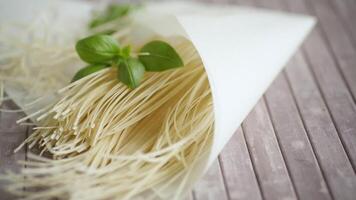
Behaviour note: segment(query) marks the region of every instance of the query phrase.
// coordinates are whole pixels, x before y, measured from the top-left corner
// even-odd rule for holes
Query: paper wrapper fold
[[[198,178],[216,158],[246,116],[296,50],[316,22],[312,17],[296,15],[264,10],[231,6],[227,7],[196,4],[185,2],[170,3],[148,4],[146,9],[133,16],[137,25],[144,25],[154,33],[164,36],[183,36],[191,40],[203,60],[212,92],[215,116],[215,129],[212,147],[206,158],[202,159],[192,180]],[[0,22],[4,20],[15,19],[20,15],[23,20],[33,13],[20,11],[30,5],[39,9],[47,9],[51,2],[69,9],[65,12],[74,11],[83,15],[89,15],[91,5],[86,2],[50,1],[37,0],[25,1],[16,0],[0,2]],[[11,88],[6,88],[7,93],[21,106],[21,93]],[[143,40],[150,37],[149,33],[137,37]],[[14,10],[10,13],[9,8]]]
[[[246,116],[302,42],[315,23],[315,19],[308,16],[295,15],[271,11],[232,6],[214,6],[182,3],[153,4],[148,9],[155,13],[166,10],[175,15],[179,23],[198,51],[203,61],[209,80],[213,98],[215,119],[215,128],[213,144],[207,166],[213,162]]]

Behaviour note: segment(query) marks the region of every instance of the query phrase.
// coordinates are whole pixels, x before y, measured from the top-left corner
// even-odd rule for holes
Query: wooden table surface
[[[216,0],[215,3],[251,6],[312,15],[318,17],[318,24],[284,70],[273,83],[234,135],[215,163],[204,177],[196,185],[189,199],[200,200],[258,200],[262,199],[271,200],[291,200],[296,199],[309,200],[356,200],[356,81],[356,0]],[[15,120],[19,118],[20,113],[0,113],[0,171],[16,168],[15,161],[21,159],[26,159],[26,149],[16,154],[12,153],[13,149],[19,145],[29,133],[31,129],[16,125]],[[13,199],[8,194],[0,191],[0,199]],[[1,107],[6,108],[17,108],[13,103],[7,102]]]

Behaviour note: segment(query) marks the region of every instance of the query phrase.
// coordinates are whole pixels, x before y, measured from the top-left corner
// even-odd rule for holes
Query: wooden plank
[[[260,184],[264,199],[270,200],[281,199],[295,199],[297,198],[291,181],[282,155],[269,117],[264,100],[262,98],[242,124],[246,140],[258,178]]]
[[[300,53],[297,56],[290,65],[288,74],[292,81],[292,86],[294,89],[294,94],[297,98],[300,111],[310,139],[312,143],[322,170],[332,194],[337,199],[353,199],[355,196],[356,188],[355,181],[356,181],[352,166],[344,150],[333,123],[316,85],[314,84],[313,79],[310,73],[307,69],[308,66]],[[282,3],[279,3],[275,0],[274,3],[274,8],[280,8]],[[353,52],[352,46],[345,50]],[[322,6],[327,4],[327,2],[323,1]],[[326,26],[333,22],[327,21]],[[327,30],[327,32],[331,32],[333,30]],[[338,41],[335,37],[333,41]],[[344,52],[344,56],[349,53]],[[297,71],[302,69],[302,72]],[[314,3],[317,1],[311,1]],[[341,29],[343,27],[337,27]]]
[[[252,159],[254,163],[256,174],[257,174],[264,199],[296,199],[296,195],[282,156],[275,137],[274,133],[265,105],[263,98],[257,105],[244,122],[244,130],[246,139]],[[244,5],[255,6],[257,2],[249,1],[240,1]],[[271,5],[271,2],[267,3]]]
[[[320,23],[320,27],[327,43],[332,52],[344,78],[346,82],[349,89],[353,95],[354,101],[356,96],[356,50],[353,45],[353,42],[348,32],[343,25],[341,18],[338,17],[332,8],[329,4],[328,0],[314,0],[312,1],[308,1],[313,14],[315,14],[318,18]],[[355,20],[353,24],[356,24]]]
[[[356,25],[355,21],[356,17],[356,1],[352,0],[329,0],[329,4],[331,4],[334,8],[335,10],[342,20],[347,30],[349,30],[349,33],[353,41],[355,46],[356,46]]]
[[[284,76],[281,74],[273,83],[266,93],[266,100],[277,137],[288,168],[298,196],[301,199],[321,200],[332,199],[314,154],[313,150],[303,126],[303,124]]]
[[[342,141],[345,149],[355,169],[356,163],[356,114],[355,103],[341,75],[340,74],[332,55],[322,36],[321,32],[320,23],[311,33],[308,37],[303,47],[306,53],[306,58],[309,65],[312,70],[314,78],[317,80],[318,88],[320,89],[322,96],[325,100],[328,109]],[[288,4],[291,11],[302,13],[310,13],[304,1],[298,1],[288,0]]]
[[[248,6],[252,7],[256,5],[255,4],[254,0],[232,0],[228,1],[231,3],[235,3],[239,5],[240,6]]]
[[[243,125],[246,141],[251,158],[254,164],[255,172],[258,178],[262,196],[265,199],[296,199],[296,195],[292,183],[290,179],[282,156],[266,109],[263,98],[248,116]],[[243,0],[238,0],[238,5],[251,6],[255,6],[257,2],[253,1]]]
[[[266,93],[266,99],[278,140],[281,146],[281,150],[285,156],[285,160],[293,181],[298,198],[303,199],[332,199],[331,195],[318,162],[314,154],[314,150],[310,143],[308,136],[304,128],[302,120],[299,115],[298,111],[285,78],[284,74],[281,74],[268,90]],[[259,0],[258,5],[279,10],[283,10],[284,6],[283,2],[276,0],[265,1]]]
[[[255,5],[259,7],[260,7],[276,10],[282,10],[283,6],[283,2],[282,2],[278,0],[254,0],[256,1]]]
[[[247,147],[245,140],[244,135],[241,128],[239,128],[232,137],[228,143],[225,147],[220,155],[221,167],[223,171],[227,190],[229,198],[235,200],[261,200],[262,196],[256,178]]]
[[[20,126],[16,124],[16,120],[24,116],[24,113],[6,113],[0,112],[0,173],[4,173],[7,170],[18,171],[20,166],[15,163],[19,160],[25,160],[26,149],[22,149],[15,154],[13,151],[16,147],[22,143],[26,137],[27,126]],[[15,197],[3,190],[6,183],[0,180],[0,195],[1,199],[4,199],[8,200],[15,199]],[[19,109],[14,103],[10,101],[6,101],[1,108],[4,109]]]
[[[297,74],[296,73],[288,73],[295,78],[293,82],[295,86],[299,86],[300,90],[296,91],[296,95],[308,95],[306,96],[297,96],[306,98],[301,106],[305,106],[302,113],[302,116],[305,122],[312,142],[325,177],[328,185],[331,191],[332,195],[338,199],[353,199],[355,194],[351,191],[355,191],[355,178],[353,170],[339,140],[337,133],[332,124],[332,121],[328,114],[326,107],[322,107],[323,104],[321,96],[312,98],[314,99],[314,105],[310,95],[314,95],[318,94],[318,90],[316,86],[312,87],[312,85],[306,85],[305,80],[301,80],[294,76]],[[298,69],[296,66],[288,68],[291,69]],[[349,178],[345,178],[344,174],[348,174]],[[297,63],[304,65],[306,68],[306,63]],[[302,57],[299,57],[299,61],[301,61]],[[325,119],[325,116],[330,118]]]
[[[219,163],[217,159],[210,168],[200,181],[196,184],[195,183],[194,191],[194,195],[196,200],[215,200],[217,199],[222,200],[226,200],[228,199],[227,194],[225,190],[224,182],[222,176]]]
[[[356,177],[351,164],[344,150],[335,127],[334,126],[325,104],[309,70],[306,62],[300,51],[292,60],[290,65],[286,70],[287,75],[296,101],[306,129],[313,147],[314,145],[315,152],[328,184],[335,199],[346,199],[353,200],[356,196]]]

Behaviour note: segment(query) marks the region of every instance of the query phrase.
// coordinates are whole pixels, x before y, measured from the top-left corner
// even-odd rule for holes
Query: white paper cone
[[[227,7],[219,6],[212,7],[198,4],[175,2],[177,3],[149,4],[146,9],[146,13],[142,12],[134,16],[137,24],[144,24],[155,32],[164,36],[179,35],[186,37],[192,41],[202,58],[209,80],[212,92],[215,116],[215,127],[214,138],[211,152],[207,152],[207,157],[202,159],[200,165],[197,167],[191,182],[198,178],[216,158],[243,120],[295,51],[315,23],[314,19],[306,16],[294,15],[271,11],[231,6]],[[72,5],[75,11],[81,10],[85,13],[89,11],[80,7],[77,3]],[[20,5],[24,6],[33,1],[22,1]],[[137,37],[143,40],[151,36],[147,35]],[[22,95],[14,95],[16,101]],[[7,92],[11,95],[15,93],[8,89]],[[162,18],[162,13],[170,13],[169,14]],[[3,18],[1,7],[0,17]]]
[[[295,15],[259,9],[255,9],[232,6],[213,6],[183,2],[149,4],[148,10],[153,13],[169,13],[175,15],[184,33],[175,25],[173,29],[174,21],[168,18],[158,19],[163,22],[152,23],[151,28],[164,35],[177,34],[185,35],[193,42],[203,61],[209,80],[213,98],[215,119],[215,128],[213,144],[206,167],[211,165],[246,116],[296,50],[315,23],[315,19],[308,16]],[[165,27],[172,27],[170,30]]]

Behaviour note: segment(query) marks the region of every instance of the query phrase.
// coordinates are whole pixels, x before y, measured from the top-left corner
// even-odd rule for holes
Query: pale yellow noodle
[[[27,166],[22,169],[20,174],[9,173],[1,178],[9,180],[8,191],[18,195],[23,195],[24,199],[49,199],[53,198],[64,199],[121,199],[125,200],[132,199],[144,194],[146,199],[180,199],[184,196],[187,184],[195,166],[210,149],[213,133],[214,118],[213,114],[211,94],[207,76],[199,56],[190,42],[182,38],[174,38],[171,43],[178,50],[186,65],[181,68],[158,73],[146,73],[143,82],[138,88],[131,90],[117,80],[117,72],[115,68],[103,70],[75,82],[60,91],[61,99],[49,108],[42,110],[34,115],[38,117],[40,124],[24,143],[33,148],[36,144],[44,152],[49,152],[52,158],[31,155],[30,160],[20,163]],[[176,189],[167,195],[167,190],[178,182]],[[23,191],[23,186],[29,189]],[[20,178],[26,176],[25,180]]]

